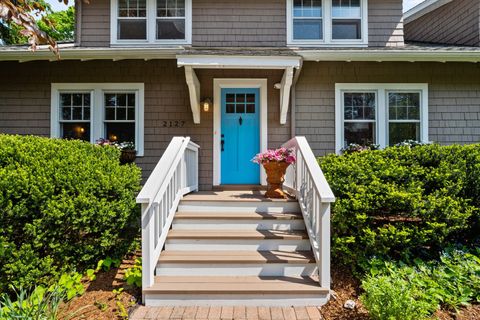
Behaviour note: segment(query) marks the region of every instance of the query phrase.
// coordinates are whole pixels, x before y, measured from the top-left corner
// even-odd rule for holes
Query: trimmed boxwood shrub
[[[334,154],[319,158],[319,163],[337,199],[332,208],[332,251],[337,260],[355,266],[361,265],[371,258],[377,256],[386,256],[397,258],[413,253],[417,254],[437,251],[449,241],[471,242],[479,232],[478,228],[480,200],[480,145],[460,146],[441,146],[433,144],[413,147],[408,146],[392,147],[382,150],[360,152],[339,156]]]
[[[82,269],[93,265],[100,259],[123,248],[138,230],[138,212],[135,201],[135,197],[140,185],[141,173],[139,168],[134,165],[119,165],[119,151],[112,147],[102,147],[79,141],[71,141],[28,136],[18,136],[0,135],[0,291],[5,291],[11,283],[16,287],[51,283],[61,272]]]

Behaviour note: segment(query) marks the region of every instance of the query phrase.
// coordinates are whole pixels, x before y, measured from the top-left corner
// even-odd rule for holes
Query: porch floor
[[[207,307],[150,307],[141,306],[132,313],[129,319],[134,320],[154,319],[161,320],[217,320],[318,320],[322,319],[320,311],[320,307],[251,307],[240,306],[220,307],[215,306]]]
[[[297,202],[294,198],[289,196],[289,199],[268,199],[264,197],[265,191],[263,190],[219,190],[217,191],[203,191],[192,193],[186,196],[182,199],[185,201],[236,201],[234,202],[243,201],[248,201],[263,202],[267,201],[278,202]]]

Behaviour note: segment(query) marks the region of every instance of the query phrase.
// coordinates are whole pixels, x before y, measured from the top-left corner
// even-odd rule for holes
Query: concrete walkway
[[[163,320],[255,320],[318,320],[322,319],[320,312],[318,307],[247,307],[243,306],[233,307],[147,307],[141,306],[133,312],[129,319],[134,320],[154,319]]]

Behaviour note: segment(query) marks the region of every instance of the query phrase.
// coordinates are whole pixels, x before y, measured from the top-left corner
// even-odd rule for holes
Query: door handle
[[[240,127],[241,126],[243,122],[243,120],[241,116],[240,115],[239,122]]]
[[[224,134],[222,134],[221,137],[221,150],[223,153],[224,149],[224,146],[225,142],[224,138]]]

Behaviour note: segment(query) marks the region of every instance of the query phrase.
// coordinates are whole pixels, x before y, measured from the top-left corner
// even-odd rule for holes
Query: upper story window
[[[111,0],[111,43],[115,45],[148,44],[146,45],[170,45],[191,44],[191,0]]]
[[[288,37],[287,42],[290,45],[307,46],[364,46],[368,45],[368,19],[367,0],[287,0],[287,33]]]

